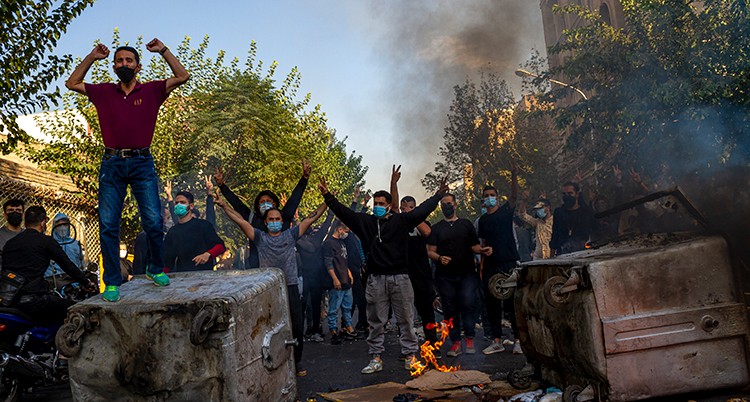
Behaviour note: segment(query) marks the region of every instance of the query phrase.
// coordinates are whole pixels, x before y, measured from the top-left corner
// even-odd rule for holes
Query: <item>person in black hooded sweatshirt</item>
[[[392,199],[391,194],[385,191],[379,191],[373,194],[373,214],[357,213],[339,202],[333,194],[329,193],[325,179],[321,175],[319,189],[326,203],[336,216],[360,238],[366,257],[367,284],[365,288],[367,303],[367,316],[370,332],[368,339],[369,352],[372,357],[369,364],[360,371],[364,374],[370,374],[382,370],[383,366],[380,355],[384,350],[384,326],[388,318],[389,305],[392,307],[401,331],[400,342],[402,355],[406,360],[405,368],[411,369],[410,358],[419,351],[416,335],[413,330],[414,314],[414,293],[408,274],[408,244],[409,234],[417,225],[421,224],[436,207],[442,196],[449,189],[443,178],[438,192],[408,213],[394,213],[390,211]]]
[[[213,176],[216,183],[224,198],[232,207],[236,211],[247,221],[254,227],[263,231],[268,231],[263,218],[263,214],[268,210],[272,208],[280,209],[283,221],[282,231],[290,228],[307,185],[312,168],[309,164],[307,158],[303,158],[302,163],[303,173],[297,185],[292,192],[290,197],[282,208],[278,196],[270,190],[263,190],[256,197],[252,208],[247,207],[238,196],[233,193],[226,184],[226,179],[222,170],[217,167],[217,173]],[[245,267],[247,269],[260,267],[257,248],[251,240],[248,247],[248,254]]]

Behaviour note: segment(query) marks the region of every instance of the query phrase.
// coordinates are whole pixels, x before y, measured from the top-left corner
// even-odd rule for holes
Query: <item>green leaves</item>
[[[50,94],[43,93],[52,82],[60,77],[68,68],[72,59],[69,55],[63,56],[45,55],[53,50],[61,34],[65,32],[69,23],[95,0],[28,1],[18,0],[3,0],[0,10],[0,63],[3,67],[0,79],[0,120],[8,131],[7,141],[0,144],[0,151],[7,153],[14,149],[18,142],[28,142],[30,138],[15,122],[16,116],[31,113],[46,106],[48,101],[56,104],[59,95],[58,90]]]
[[[734,165],[747,165],[750,160],[750,73],[750,21],[747,0],[707,0],[699,10],[691,0],[622,0],[627,28],[616,29],[600,21],[598,14],[579,6],[556,7],[555,12],[579,15],[588,23],[566,31],[564,40],[549,49],[550,55],[565,56],[564,65],[546,72],[546,76],[555,77],[592,94],[589,101],[571,105],[560,103],[555,118],[559,129],[567,128],[571,133],[566,142],[566,148],[579,154],[584,160],[646,167],[647,171],[658,172],[660,182],[668,185],[692,173]],[[568,95],[567,89],[559,87],[546,94],[545,101],[558,101]],[[587,139],[593,132],[596,140],[587,145]]]

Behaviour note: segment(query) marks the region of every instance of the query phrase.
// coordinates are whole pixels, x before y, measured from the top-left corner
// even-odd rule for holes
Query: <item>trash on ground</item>
[[[446,372],[442,372],[434,370],[429,370],[419,377],[409,381],[405,384],[409,387],[423,391],[428,390],[441,390],[481,384],[485,384],[490,382],[490,377],[489,375],[476,370]]]
[[[403,394],[416,394],[412,389],[403,384],[389,382],[380,384],[330,393],[319,393],[320,396],[329,401],[344,402],[392,402],[394,397]],[[427,390],[416,393],[423,397],[425,401],[442,397],[446,395],[443,391]]]

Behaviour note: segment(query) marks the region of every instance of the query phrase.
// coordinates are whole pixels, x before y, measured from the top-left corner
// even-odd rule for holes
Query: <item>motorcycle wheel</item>
[[[19,384],[17,379],[13,379],[3,378],[2,390],[0,392],[0,402],[16,402],[20,401],[22,394],[22,390]]]

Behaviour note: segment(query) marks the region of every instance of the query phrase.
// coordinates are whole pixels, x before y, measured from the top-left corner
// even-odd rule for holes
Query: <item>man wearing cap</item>
[[[122,279],[119,264],[119,235],[123,203],[129,184],[138,204],[142,226],[148,237],[149,259],[147,276],[158,286],[167,286],[170,280],[163,272],[164,263],[162,259],[163,234],[161,224],[158,180],[150,148],[159,109],[172,90],[185,83],[189,78],[189,74],[165,45],[156,38],[146,44],[147,50],[162,55],[174,74],[166,80],[141,83],[134,77],[141,69],[140,59],[136,49],[125,46],[115,50],[113,68],[119,79],[119,83],[84,84],[83,80],[88,70],[96,60],[105,59],[109,54],[107,47],[99,43],[79,64],[66,83],[67,88],[87,96],[96,107],[105,149],[100,169],[99,202],[100,237],[104,266],[105,300],[114,302],[120,299],[119,289]]]
[[[533,257],[534,260],[551,258],[551,254],[549,244],[552,236],[553,218],[550,202],[544,198],[540,198],[534,206],[533,216],[528,214],[526,210],[526,206],[530,194],[527,189],[522,195],[522,201],[519,207],[519,216],[522,221],[532,226],[536,233],[537,245]]]
[[[70,260],[78,269],[83,269],[83,263],[84,259],[81,245],[79,241],[70,237],[70,221],[68,217],[65,213],[57,213],[53,219],[52,232],[52,236],[60,245]],[[51,262],[44,276],[47,277],[63,273],[61,267],[55,262]]]

